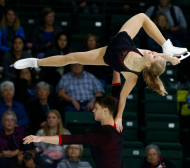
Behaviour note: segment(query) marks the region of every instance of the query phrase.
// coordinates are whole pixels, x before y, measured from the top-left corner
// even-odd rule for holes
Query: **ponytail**
[[[159,77],[159,75],[161,75],[165,70],[166,65],[166,61],[163,59],[161,59],[161,60],[153,62],[152,64],[151,62],[151,67],[149,68],[145,67],[145,69],[143,71],[143,76],[144,80],[148,86],[149,88],[150,86],[153,90],[154,91],[158,92],[160,95],[165,96],[167,93],[163,84]]]

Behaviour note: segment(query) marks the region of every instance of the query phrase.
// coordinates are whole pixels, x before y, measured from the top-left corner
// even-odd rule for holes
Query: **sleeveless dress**
[[[103,58],[105,63],[111,67],[114,70],[118,72],[120,72],[122,71],[136,73],[134,74],[138,75],[141,73],[139,72],[133,71],[126,67],[124,63],[124,60],[128,53],[131,51],[135,52],[143,56],[138,50],[135,46],[131,38],[126,31],[124,31],[119,33],[118,33],[111,43],[108,46],[105,54]]]

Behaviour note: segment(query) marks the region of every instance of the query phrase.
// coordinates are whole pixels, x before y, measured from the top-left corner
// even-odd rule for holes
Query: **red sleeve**
[[[61,140],[62,142],[61,135],[58,135],[59,139],[59,144],[57,145],[61,145]]]

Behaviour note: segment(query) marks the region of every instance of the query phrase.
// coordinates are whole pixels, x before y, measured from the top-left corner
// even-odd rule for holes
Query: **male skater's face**
[[[92,111],[94,114],[95,121],[101,121],[103,119],[104,109],[105,108],[103,108],[97,103],[96,103],[93,111]]]

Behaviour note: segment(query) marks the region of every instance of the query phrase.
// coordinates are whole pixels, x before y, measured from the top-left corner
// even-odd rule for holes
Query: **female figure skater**
[[[164,96],[167,93],[159,77],[164,71],[166,65],[166,61],[170,61],[174,65],[175,65],[181,62],[173,55],[179,55],[188,51],[186,48],[178,48],[173,46],[169,40],[166,41],[154,23],[145,15],[145,14],[141,13],[134,16],[125,23],[122,27],[119,32],[111,43],[107,46],[86,52],[71,53],[65,56],[56,56],[50,57],[43,59],[39,59],[32,58],[20,60],[14,63],[14,67],[17,69],[27,68],[27,67],[50,66],[64,66],[68,64],[78,63],[85,65],[108,65],[114,70],[121,73],[125,77],[126,81],[122,89],[120,96],[118,112],[115,118],[116,127],[119,132],[123,130],[122,123],[122,115],[126,102],[126,98],[136,84],[139,73],[143,70],[143,76],[146,83],[155,91]],[[164,54],[155,53],[147,50],[137,49],[134,45],[132,40],[136,35],[141,27],[143,27],[147,34],[157,42],[162,47]]]

